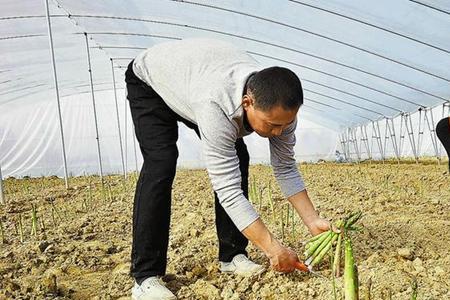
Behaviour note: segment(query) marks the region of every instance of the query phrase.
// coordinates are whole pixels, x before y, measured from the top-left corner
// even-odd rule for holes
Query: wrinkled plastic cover
[[[142,50],[155,44],[175,39],[194,37],[208,37],[230,41],[249,52],[264,65],[281,65],[292,69],[301,78],[305,93],[305,102],[301,117],[336,131],[386,117],[398,116],[402,112],[415,112],[420,106],[433,107],[450,100],[450,3],[444,0],[436,1],[307,1],[169,1],[127,0],[93,1],[49,0],[59,88],[62,101],[78,101],[76,95],[89,95],[90,89],[84,32],[89,41],[95,92],[112,91],[112,73],[110,59],[113,59],[117,89],[124,89],[123,73],[127,63]],[[0,117],[10,113],[18,114],[22,107],[41,101],[56,101],[45,13],[45,1],[29,0],[2,0],[0,12]],[[57,118],[45,120],[57,124]]]

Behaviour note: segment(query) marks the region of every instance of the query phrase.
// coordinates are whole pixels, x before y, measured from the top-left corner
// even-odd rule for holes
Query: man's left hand
[[[314,236],[319,234],[330,229],[331,228],[331,224],[330,221],[327,220],[320,217],[317,217],[308,222],[308,224],[305,224],[308,228],[311,234]]]

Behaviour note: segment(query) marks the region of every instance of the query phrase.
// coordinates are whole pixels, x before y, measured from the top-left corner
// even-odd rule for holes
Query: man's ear
[[[253,101],[253,100],[249,95],[245,94],[242,99],[242,105],[244,108],[248,108],[250,106],[254,104]]]

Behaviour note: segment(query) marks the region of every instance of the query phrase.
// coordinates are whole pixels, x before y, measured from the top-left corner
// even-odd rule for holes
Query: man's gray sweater
[[[198,125],[201,137],[202,153],[213,188],[217,193],[221,204],[239,230],[243,230],[259,217],[252,205],[245,197],[241,188],[241,176],[239,168],[239,160],[236,154],[235,145],[236,140],[251,133],[246,130],[243,122],[244,112],[241,103],[246,81],[250,75],[262,69],[258,62],[245,52],[223,41],[204,39],[188,39],[159,44],[146,50],[137,56],[133,65],[133,70],[136,76],[153,88],[173,111],[182,117]],[[284,195],[289,197],[303,190],[304,184],[295,162],[294,153],[296,121],[279,136],[269,138],[271,163],[276,178]]]

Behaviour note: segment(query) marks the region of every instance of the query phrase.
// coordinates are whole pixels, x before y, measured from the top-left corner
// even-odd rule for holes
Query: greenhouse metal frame
[[[24,9],[29,4],[31,8],[39,5],[28,0],[21,5],[8,0],[7,8],[0,16],[3,27],[21,22],[30,28],[45,17],[47,26],[47,34],[17,30],[17,35],[0,35],[0,43],[18,42],[13,48],[26,47],[27,41],[47,39],[49,60],[54,83],[34,78],[32,69],[29,74],[0,66],[0,85],[18,81],[19,85],[13,85],[0,94],[0,107],[25,96],[24,92],[30,89],[34,93],[53,93],[58,117],[61,158],[64,171],[65,185],[69,187],[69,167],[67,161],[66,140],[61,109],[61,88],[72,94],[90,93],[95,133],[98,174],[103,182],[104,162],[101,143],[102,135],[99,131],[96,93],[113,89],[114,120],[118,138],[116,142],[120,156],[121,173],[127,177],[129,139],[127,131],[127,107],[123,113],[125,130],[121,127],[118,89],[123,90],[123,78],[115,74],[123,71],[134,54],[147,48],[144,44],[150,39],[154,43],[191,37],[211,37],[242,43],[247,52],[267,64],[282,64],[298,72],[304,84],[305,98],[304,109],[315,121],[340,132],[338,141],[347,161],[360,161],[366,159],[386,159],[393,156],[397,160],[412,155],[417,163],[423,152],[423,139],[431,140],[433,155],[440,164],[443,153],[435,132],[436,118],[450,115],[450,38],[446,32],[450,26],[450,7],[444,3],[428,1],[399,1],[394,4],[408,13],[416,12],[423,20],[428,20],[425,27],[435,29],[430,33],[425,30],[414,35],[415,28],[403,28],[402,20],[391,20],[376,14],[383,10],[373,11],[380,19],[378,23],[367,14],[375,4],[350,1],[344,7],[342,1],[279,1],[243,2],[235,1],[166,1],[152,1],[152,7],[140,12],[146,1],[130,1],[129,8],[110,7],[90,1],[44,0],[45,14]],[[58,32],[58,37],[65,36],[70,40],[84,37],[83,45],[72,46],[68,49],[84,49],[84,61],[75,61],[86,65],[74,77],[82,74],[89,79],[89,83],[82,85],[77,82],[64,86],[60,81],[60,75],[65,74],[65,67],[72,64],[70,56],[58,63],[58,49],[55,45],[55,29],[65,21],[63,30]],[[367,37],[364,33],[386,38],[383,42],[392,45],[393,51],[384,50]],[[92,51],[99,52],[103,58],[101,70],[93,65]],[[303,46],[292,39],[298,35],[312,40],[311,46]],[[0,201],[4,203],[2,184],[2,160],[0,155]],[[325,18],[327,27],[313,22],[314,16]],[[131,138],[133,144],[136,172],[138,163],[135,138]],[[353,30],[346,40],[340,31],[341,27]],[[37,60],[36,73],[47,69]],[[297,21],[294,13],[304,16],[307,21]],[[207,12],[211,14],[202,21],[195,19]],[[400,53],[409,47],[413,53],[409,56]],[[93,77],[98,71],[103,81],[95,81]],[[13,57],[14,48],[6,59]],[[30,74],[29,82],[22,79]],[[305,17],[309,13],[316,14],[310,18]],[[99,64],[98,52],[94,60]],[[272,7],[279,7],[280,11],[274,11]],[[331,45],[337,49],[327,49]],[[286,36],[279,35],[282,30]]]

